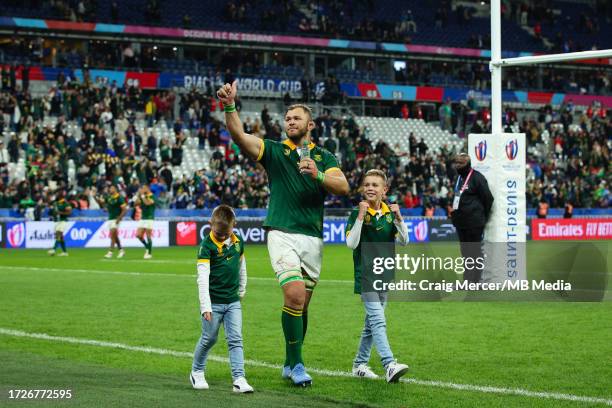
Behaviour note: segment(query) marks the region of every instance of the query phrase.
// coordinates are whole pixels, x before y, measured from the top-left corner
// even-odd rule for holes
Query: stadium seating
[[[429,124],[421,119],[411,119],[389,118],[359,116],[355,119],[359,126],[366,126],[366,136],[375,143],[381,140],[385,142],[393,148],[399,145],[399,148],[394,150],[401,152],[406,152],[410,151],[410,147],[408,139],[410,133],[414,133],[418,141],[422,137],[432,151],[439,151],[445,144],[450,149],[455,146],[459,152],[463,143],[461,139],[447,131],[442,130],[440,127]]]
[[[471,37],[490,32],[490,19],[485,15],[475,14],[469,22],[460,24],[453,10],[449,10],[446,25],[441,28],[436,27],[435,16],[439,4],[427,2],[410,2],[409,7],[404,0],[372,1],[373,8],[351,2],[340,3],[342,7],[340,15],[325,8],[326,1],[319,8],[319,14],[328,16],[340,30],[340,37],[345,37],[363,21],[373,21],[377,27],[386,26],[392,28],[400,20],[402,12],[410,8],[418,28],[416,33],[409,33],[411,42],[415,44],[468,47]],[[190,28],[257,32],[289,32],[309,35],[330,36],[330,34],[312,32],[304,33],[298,27],[301,18],[312,15],[305,6],[299,7],[287,19],[286,31],[279,23],[271,28],[261,23],[265,11],[274,11],[278,17],[285,14],[281,3],[268,0],[248,3],[243,21],[229,21],[226,17],[226,9],[230,1],[224,0],[211,0],[204,2],[197,0],[177,0],[170,2],[160,2],[160,21],[153,21],[145,18],[146,0],[124,0],[119,2],[119,24],[161,25],[171,27],[182,27],[184,15],[190,15]],[[560,32],[588,50],[594,43],[601,49],[611,47],[612,27],[586,4],[561,1],[554,1],[552,7],[559,17],[554,24],[542,23],[542,33],[552,41],[556,33]],[[518,51],[547,51],[543,43],[535,38],[512,19],[503,19],[502,24],[503,49]],[[63,17],[45,1],[40,9],[27,8],[27,2],[20,5],[13,2],[9,5],[0,5],[0,15],[58,19]],[[576,28],[581,14],[586,12],[600,28],[600,33],[577,32]],[[108,23],[112,22],[110,1],[97,2],[96,21]],[[536,23],[532,19],[529,24]]]

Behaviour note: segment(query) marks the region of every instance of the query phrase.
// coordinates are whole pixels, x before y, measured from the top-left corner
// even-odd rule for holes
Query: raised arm
[[[257,160],[263,147],[263,140],[253,135],[245,133],[243,125],[235,108],[235,99],[237,92],[237,79],[231,84],[227,83],[220,88],[217,92],[218,97],[225,107],[225,113],[226,125],[234,142],[240,147],[241,151],[245,152],[252,160]]]

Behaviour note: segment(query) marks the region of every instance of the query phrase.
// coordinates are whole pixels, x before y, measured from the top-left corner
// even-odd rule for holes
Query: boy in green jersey
[[[351,212],[347,225],[347,246],[353,250],[355,287],[354,292],[361,295],[366,312],[364,328],[362,332],[359,348],[353,364],[353,375],[364,378],[375,378],[379,377],[368,367],[372,345],[374,344],[380,356],[387,382],[397,382],[408,370],[408,366],[395,361],[387,337],[384,311],[387,301],[387,292],[371,291],[367,287],[368,293],[362,293],[362,281],[364,252],[369,250],[368,246],[362,249],[362,244],[375,243],[394,243],[397,239],[400,244],[406,244],[408,240],[408,232],[401,215],[399,207],[396,203],[388,206],[382,200],[388,189],[386,174],[380,170],[368,170],[362,182],[364,200]]]
[[[297,386],[310,386],[313,380],[306,371],[302,356],[302,347],[307,327],[307,310],[315,287],[319,279],[322,258],[324,201],[327,194],[346,195],[350,190],[347,180],[338,166],[336,158],[330,153],[311,142],[310,133],[315,127],[310,107],[301,104],[289,106],[285,113],[284,122],[287,138],[283,143],[267,139],[263,140],[251,134],[245,133],[235,106],[237,90],[237,81],[223,85],[216,94],[224,106],[226,123],[232,139],[247,156],[261,163],[266,170],[270,188],[270,196],[267,214],[264,225],[268,231],[268,249],[272,267],[283,292],[284,302],[281,317],[286,349],[286,357],[281,376],[290,380]]]
[[[251,393],[253,389],[246,380],[244,369],[244,358],[242,336],[242,314],[240,300],[245,296],[247,275],[243,241],[233,233],[235,218],[233,210],[228,205],[219,205],[213,212],[210,223],[211,231],[201,242],[198,254],[197,269],[197,278],[202,326],[201,336],[195,348],[190,379],[193,389],[209,389],[204,375],[208,353],[217,340],[219,328],[223,324],[227,341],[233,384],[233,391],[239,393]]]
[[[148,185],[143,185],[138,192],[135,202],[135,205],[141,207],[141,218],[138,224],[137,237],[144,246],[145,250],[144,259],[152,259],[152,232],[154,223],[155,205],[155,198]],[[147,239],[145,241],[145,234]]]

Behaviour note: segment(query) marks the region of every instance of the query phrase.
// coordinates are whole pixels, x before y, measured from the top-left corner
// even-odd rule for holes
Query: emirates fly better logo
[[[509,160],[513,160],[517,157],[518,153],[518,143],[517,139],[512,140],[508,141],[505,147],[505,151],[506,155]]]
[[[476,157],[479,161],[483,161],[486,157],[487,151],[487,144],[486,140],[483,140],[478,143],[475,147],[475,153]]]

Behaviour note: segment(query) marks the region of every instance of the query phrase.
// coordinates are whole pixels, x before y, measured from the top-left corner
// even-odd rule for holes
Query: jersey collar
[[[382,215],[384,215],[391,212],[387,205],[383,202],[381,202],[381,206],[380,210],[382,213]],[[375,216],[377,216],[376,215],[378,211],[375,210],[370,207],[367,210],[370,215]]]
[[[212,230],[209,234],[209,236],[211,240],[215,245],[218,249],[222,249],[224,245],[224,243],[217,240],[212,232]],[[233,233],[232,233],[230,237],[232,245],[239,241],[238,240],[237,236]]]
[[[287,145],[291,150],[294,150],[298,147],[288,138],[283,141],[283,144]],[[316,145],[312,142],[310,142],[308,146],[309,150],[312,150],[315,146]]]

